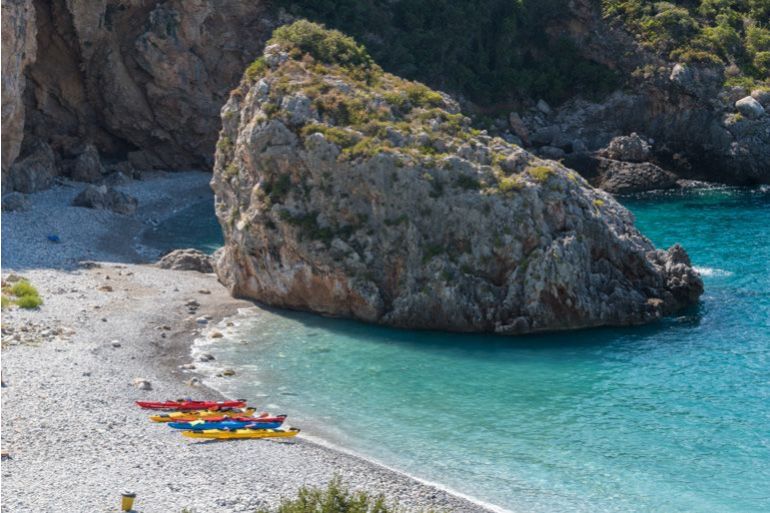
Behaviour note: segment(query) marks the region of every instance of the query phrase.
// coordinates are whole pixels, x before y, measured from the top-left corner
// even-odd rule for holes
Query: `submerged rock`
[[[255,61],[222,110],[223,129],[220,135],[212,184],[226,243],[216,265],[219,278],[236,296],[252,298],[268,304],[402,327],[495,332],[508,334],[648,322],[693,303],[702,292],[702,282],[680,247],[659,251],[633,226],[633,216],[605,192],[592,188],[581,176],[556,162],[540,159],[516,146],[473,130],[455,102],[441,93],[383,72],[354,41],[306,21],[277,30],[269,47],[269,59]]]

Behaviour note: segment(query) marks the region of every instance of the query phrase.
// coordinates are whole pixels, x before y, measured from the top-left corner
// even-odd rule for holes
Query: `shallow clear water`
[[[221,228],[215,215],[213,196],[196,202],[181,210],[171,217],[144,232],[141,236],[141,243],[161,251],[166,251],[181,248],[194,248],[211,254],[224,244]]]
[[[237,368],[237,378],[215,379],[211,384],[234,396],[254,398],[278,413],[285,413],[308,433],[323,437],[406,471],[511,510],[529,512],[685,512],[754,513],[770,511],[770,211],[769,190],[716,189],[628,198],[622,201],[637,215],[639,227],[660,247],[681,241],[704,276],[706,291],[698,308],[651,326],[623,329],[605,329],[518,338],[395,330],[305,314],[264,311],[244,321],[206,349],[215,354],[217,365]]]

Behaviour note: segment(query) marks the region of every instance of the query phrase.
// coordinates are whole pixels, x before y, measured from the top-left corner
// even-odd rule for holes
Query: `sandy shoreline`
[[[461,511],[486,511],[484,507],[359,457],[303,439],[294,442],[248,441],[229,443],[193,442],[147,420],[147,414],[132,406],[133,400],[184,396],[217,397],[216,391],[184,384],[192,376],[177,367],[190,361],[190,346],[206,327],[195,320],[208,315],[212,324],[253,304],[232,299],[213,276],[133,264],[149,257],[146,248],[137,247],[136,238],[143,229],[188,204],[191,194],[206,194],[208,177],[201,173],[159,174],[123,188],[140,199],[140,209],[133,218],[67,206],[81,186],[59,188],[30,196],[32,207],[28,212],[3,214],[2,240],[3,276],[14,272],[30,279],[39,289],[46,304],[38,311],[3,311],[2,390],[2,449],[9,454],[2,462],[2,509],[7,512],[50,511],[116,511],[121,489],[130,488],[137,492],[137,511],[242,512],[273,505],[303,485],[323,485],[336,473],[353,487],[384,493],[408,508]],[[151,381],[151,391],[140,390],[131,385],[136,377]],[[52,230],[64,241],[53,245],[44,238]],[[201,306],[191,315],[186,304],[192,298]],[[90,269],[77,264],[84,259],[101,262]]]

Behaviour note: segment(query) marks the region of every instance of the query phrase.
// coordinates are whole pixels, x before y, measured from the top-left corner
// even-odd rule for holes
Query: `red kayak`
[[[246,400],[224,401],[204,401],[178,400],[176,401],[154,402],[140,401],[136,401],[137,405],[144,409],[188,411],[189,410],[216,410],[224,408],[242,408],[246,406]]]

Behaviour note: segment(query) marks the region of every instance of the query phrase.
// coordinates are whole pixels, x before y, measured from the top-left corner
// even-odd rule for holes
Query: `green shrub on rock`
[[[501,192],[505,193],[509,193],[515,191],[523,189],[525,185],[524,181],[521,177],[517,175],[506,177],[501,177],[498,182],[498,186]]]
[[[265,73],[267,69],[267,65],[264,57],[258,57],[245,71],[245,76],[254,81],[258,80]]]
[[[542,183],[556,173],[551,167],[545,166],[537,166],[535,167],[531,167],[527,169],[527,173],[531,176],[537,181]]]
[[[272,38],[268,41],[268,45],[273,44],[278,44],[288,49],[295,48],[326,64],[336,64],[346,67],[358,67],[369,68],[375,63],[362,45],[357,44],[355,40],[336,30],[328,30],[322,25],[305,20],[300,20],[294,23],[280,27],[273,32]]]

